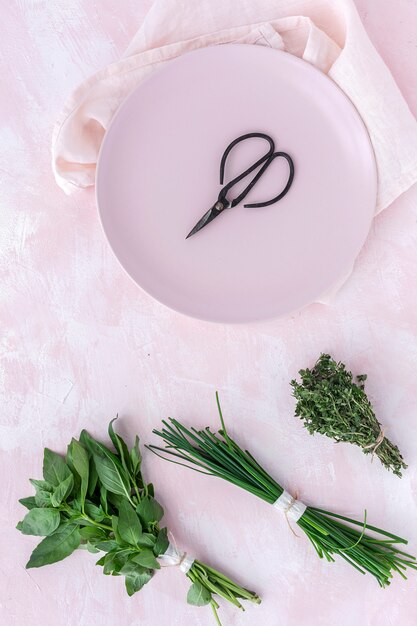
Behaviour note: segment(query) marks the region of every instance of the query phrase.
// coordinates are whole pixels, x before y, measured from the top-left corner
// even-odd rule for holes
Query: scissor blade
[[[219,209],[215,205],[210,208],[196,224],[193,228],[189,233],[186,238],[187,239],[195,234],[208,224],[214,219],[222,212],[223,208]]]

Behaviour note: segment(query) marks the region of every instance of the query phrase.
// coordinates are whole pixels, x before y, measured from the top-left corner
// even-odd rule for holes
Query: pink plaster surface
[[[360,516],[366,506],[370,522],[409,538],[411,550],[417,554],[417,419],[415,410],[417,358],[417,187],[413,188],[377,218],[350,280],[329,305],[313,305],[295,315],[268,323],[240,327],[212,325],[183,317],[159,305],[134,285],[113,257],[97,219],[93,191],[66,198],[52,180],[49,148],[51,128],[66,96],[81,80],[121,55],[152,2],[114,2],[22,0],[2,3],[0,170],[1,338],[1,388],[3,407],[0,425],[1,520],[0,549],[0,621],[7,626],[40,623],[46,626],[204,626],[212,623],[210,609],[188,607],[185,601],[188,582],[177,570],[163,570],[140,594],[128,599],[121,580],[103,576],[92,555],[80,551],[64,562],[37,570],[23,569],[36,539],[22,536],[13,528],[24,512],[17,499],[29,494],[28,477],[40,477],[43,446],[63,451],[66,443],[84,427],[104,438],[108,420],[119,412],[121,432],[148,441],[151,429],[169,414],[200,426],[216,424],[214,389],[219,389],[230,430],[291,490],[296,490],[306,502]],[[167,511],[166,520],[180,545],[262,594],[262,606],[249,606],[244,614],[223,606],[223,623],[238,626],[415,626],[417,622],[417,572],[381,591],[372,577],[363,577],[339,559],[333,566],[319,560],[305,538],[294,538],[283,518],[263,503],[227,484],[172,466],[146,454],[143,468]],[[293,415],[293,401],[288,383],[300,367],[313,363],[320,351],[329,351],[356,371],[369,373],[368,390],[381,421],[403,452],[410,466],[401,482],[355,448],[318,437],[310,438]],[[417,2],[413,0],[357,0],[357,5],[371,38],[392,71],[413,112],[417,115]]]

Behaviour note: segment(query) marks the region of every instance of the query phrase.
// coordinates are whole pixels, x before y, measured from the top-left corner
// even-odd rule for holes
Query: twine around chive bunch
[[[359,446],[367,454],[378,457],[384,466],[401,478],[401,470],[407,467],[398,447],[386,437],[386,429],[381,427],[365,391],[366,374],[358,375],[355,383],[352,373],[347,370],[345,364],[335,361],[329,354],[322,354],[312,369],[300,370],[301,383],[292,380],[293,395],[297,400],[295,415],[300,418],[311,435],[317,432],[333,439],[337,442],[348,442]]]
[[[221,411],[218,394],[216,395],[221,427],[217,434],[208,427],[201,430],[192,427],[188,428],[176,419],[163,420],[161,429],[152,432],[163,441],[163,446],[147,445],[146,447],[160,457],[175,464],[182,465],[197,472],[217,477],[229,482],[260,498],[274,507],[280,509],[287,517],[297,502],[260,464],[248,450],[242,448],[228,434]],[[406,579],[406,568],[417,569],[417,563],[415,557],[400,549],[401,544],[407,544],[407,540],[367,523],[366,510],[363,522],[319,508],[304,505],[298,501],[304,508],[300,515],[293,516],[295,522],[308,538],[320,558],[324,558],[329,562],[334,562],[337,555],[363,574],[370,573],[375,577],[382,588],[389,585],[395,573]],[[277,507],[278,503],[285,494],[289,506]]]

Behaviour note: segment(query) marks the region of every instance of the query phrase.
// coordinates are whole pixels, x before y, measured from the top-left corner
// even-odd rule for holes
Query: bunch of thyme
[[[388,439],[375,415],[373,408],[365,392],[366,374],[358,375],[355,383],[352,374],[342,362],[336,362],[329,354],[322,354],[312,369],[300,369],[301,384],[292,379],[293,396],[297,399],[295,413],[303,422],[310,434],[317,432],[333,439],[337,442],[347,442],[360,446],[365,454],[376,455],[384,466],[400,477],[402,469],[407,467],[397,446]]]
[[[149,449],[166,460],[188,467],[196,471],[221,478],[247,491],[271,504],[275,504],[284,491],[283,487],[270,476],[248,450],[243,450],[227,433],[217,394],[216,395],[222,429],[218,433],[212,432],[208,427],[203,430],[189,429],[175,419],[163,420],[163,429],[152,431],[164,441],[165,447],[147,445]],[[389,584],[394,572],[406,578],[404,571],[409,567],[417,570],[417,563],[414,557],[399,549],[397,544],[407,544],[406,540],[396,535],[367,524],[365,511],[365,521],[361,522],[323,509],[308,506],[297,522],[312,544],[320,558],[325,558],[330,562],[334,561],[334,555],[338,555],[364,575],[367,571],[374,576],[382,588]],[[368,531],[373,531],[377,536],[371,535]]]
[[[161,528],[159,524],[165,512],[154,496],[154,485],[145,483],[141,471],[141,459],[138,436],[130,453],[122,438],[114,430],[110,421],[109,434],[114,446],[113,451],[83,431],[78,440],[72,439],[65,458],[48,449],[44,451],[43,480],[30,480],[36,491],[35,495],[19,500],[29,511],[17,527],[22,533],[45,537],[33,551],[26,568],[36,568],[62,560],[78,548],[84,548],[93,553],[104,553],[96,564],[102,567],[105,575],[124,576],[126,590],[130,596],[139,591],[161,566],[170,547],[167,528]],[[243,610],[240,598],[259,604],[259,597],[202,562],[193,560],[186,574],[192,583],[187,596],[188,603],[199,606],[210,605],[219,625],[217,595]],[[180,565],[184,557],[176,548],[172,552],[179,558],[175,565]]]

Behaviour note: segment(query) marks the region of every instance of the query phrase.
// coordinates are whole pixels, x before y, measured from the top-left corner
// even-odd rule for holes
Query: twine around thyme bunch
[[[303,369],[298,372],[302,381],[292,380],[293,395],[296,400],[295,415],[299,417],[310,434],[320,433],[338,442],[351,443],[361,447],[365,454],[372,453],[372,457],[377,456],[383,465],[399,477],[407,466],[398,447],[386,437],[386,428],[382,427],[376,416],[372,405],[365,391],[365,383],[367,376],[364,374],[357,376],[355,381],[352,373],[347,370],[344,363],[335,361],[329,354],[321,354],[319,358],[312,369]]]
[[[381,427],[380,432],[375,442],[365,446],[363,446],[363,450],[372,449],[371,458],[371,462],[373,462],[374,458],[375,455],[378,449],[383,442],[385,438],[385,434],[386,428]]]

